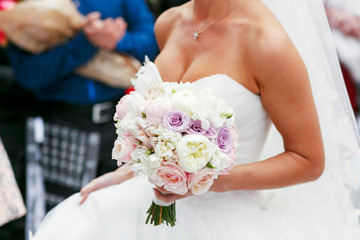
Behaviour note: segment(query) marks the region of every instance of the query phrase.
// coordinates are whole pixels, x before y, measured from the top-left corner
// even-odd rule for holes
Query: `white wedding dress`
[[[356,215],[347,194],[337,196],[332,194],[342,194],[342,189],[337,185],[331,184],[331,176],[325,175],[318,181],[276,191],[237,191],[222,193],[216,193],[210,192],[200,196],[194,196],[177,201],[177,222],[175,227],[162,226],[158,227],[145,224],[146,212],[151,203],[153,197],[152,186],[144,177],[138,176],[121,184],[91,193],[85,203],[79,207],[80,195],[76,194],[61,204],[48,215],[36,235],[36,240],[84,240],[151,239],[157,240],[162,239],[208,239],[293,240],[329,239],[348,240],[360,239],[360,227],[357,223]],[[234,80],[224,75],[219,74],[200,79],[194,83],[200,87],[210,87],[215,94],[224,99],[232,106],[236,114],[236,120],[239,136],[239,143],[237,164],[252,162],[260,160],[260,154],[268,134],[271,122],[261,103],[260,97],[252,93]]]
[[[136,240],[189,239],[194,240],[203,239],[278,240],[353,240],[360,239],[359,213],[350,199],[350,189],[358,188],[357,181],[352,181],[347,178],[349,161],[357,156],[358,145],[353,141],[357,137],[342,134],[352,128],[353,116],[336,119],[345,124],[337,127],[337,136],[327,130],[335,129],[335,125],[328,126],[329,116],[333,116],[332,105],[321,104],[323,98],[327,101],[337,99],[338,95],[323,88],[320,95],[314,92],[324,139],[327,163],[326,170],[319,180],[312,182],[275,190],[247,191],[234,191],[222,193],[209,192],[203,195],[189,197],[176,202],[177,218],[176,227],[145,225],[146,212],[150,205],[153,197],[152,186],[145,177],[137,176],[121,184],[109,187],[92,193],[83,205],[79,205],[81,198],[79,194],[71,196],[48,214],[34,237],[35,240]],[[271,121],[262,106],[260,97],[254,94],[231,78],[223,74],[218,74],[202,78],[193,83],[200,88],[208,87],[218,96],[226,100],[236,113],[235,119],[239,136],[239,142],[237,164],[255,162],[281,151],[281,138],[273,134]],[[314,66],[313,58],[307,59],[303,50],[298,48],[308,67],[310,78],[316,77],[317,81],[330,81],[323,70],[319,74],[319,68]],[[337,148],[339,138],[351,146]],[[153,64],[147,62],[143,68],[152,68]],[[313,89],[316,89],[316,83],[312,82]]]

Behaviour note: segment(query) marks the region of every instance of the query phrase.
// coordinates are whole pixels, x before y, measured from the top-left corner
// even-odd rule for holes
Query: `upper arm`
[[[308,73],[305,65],[301,57],[292,42],[284,32],[271,31],[263,36],[254,50],[255,56],[255,77],[260,89],[262,104],[276,127],[283,138],[285,150],[296,154],[308,160],[312,163],[322,165],[324,160],[321,133],[316,109],[312,94]]]

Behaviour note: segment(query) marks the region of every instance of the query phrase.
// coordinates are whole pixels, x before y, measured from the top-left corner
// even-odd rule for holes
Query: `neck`
[[[223,16],[231,11],[241,0],[193,0],[193,17],[195,21],[200,22],[210,22],[215,20],[222,16]]]

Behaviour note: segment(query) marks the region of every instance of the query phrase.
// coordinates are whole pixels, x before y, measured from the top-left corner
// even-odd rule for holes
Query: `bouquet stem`
[[[147,210],[148,216],[146,220],[146,224],[148,224],[150,219],[150,224],[152,224],[155,226],[161,225],[162,223],[166,223],[166,225],[170,225],[172,228],[175,224],[176,220],[176,213],[175,202],[169,206],[160,206],[152,202],[152,203],[149,209]]]

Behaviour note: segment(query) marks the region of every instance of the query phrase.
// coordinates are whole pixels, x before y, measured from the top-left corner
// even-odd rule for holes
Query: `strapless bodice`
[[[237,128],[239,137],[237,153],[237,164],[240,164],[252,162],[260,160],[262,152],[271,124],[270,118],[267,113],[263,108],[260,96],[256,95],[232,78],[225,74],[215,74],[201,78],[192,83],[199,89],[208,88],[218,97],[226,101],[228,106],[232,107],[235,113],[235,121]],[[132,79],[132,82],[136,91],[141,92],[152,85],[152,83],[165,81],[163,80],[157,66],[146,57],[145,64],[141,67],[136,75],[136,79]]]
[[[232,78],[224,74],[217,74],[202,78],[193,83],[199,88],[210,88],[215,95],[225,100],[228,105],[232,107],[235,113],[235,120],[239,137],[239,145],[237,151],[237,164],[247,163],[260,160],[260,156],[270,128],[271,122],[266,111],[264,109],[262,105],[260,96],[256,95]]]

